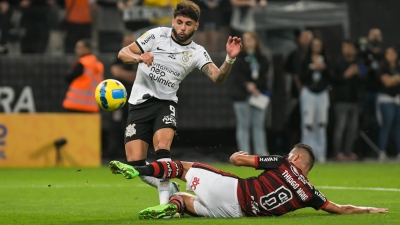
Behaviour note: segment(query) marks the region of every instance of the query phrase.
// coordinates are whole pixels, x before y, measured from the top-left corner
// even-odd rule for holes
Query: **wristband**
[[[236,58],[230,58],[227,53],[225,61],[229,64],[233,64],[235,62]]]

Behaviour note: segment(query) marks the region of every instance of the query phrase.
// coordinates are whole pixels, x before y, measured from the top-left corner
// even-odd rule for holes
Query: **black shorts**
[[[125,133],[125,144],[130,141],[139,139],[144,141],[150,145],[152,142],[153,136],[156,131],[163,128],[171,128],[176,130],[177,126],[177,104],[173,101],[165,100],[161,100],[156,98],[152,98],[142,103],[137,105],[129,104],[129,111]]]

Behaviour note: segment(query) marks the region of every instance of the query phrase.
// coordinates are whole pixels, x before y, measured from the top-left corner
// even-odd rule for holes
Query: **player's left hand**
[[[232,58],[236,58],[236,57],[240,52],[242,47],[242,43],[241,38],[235,37],[237,36],[233,37],[229,36],[226,46],[226,50],[229,57]]]
[[[388,209],[386,208],[380,208],[368,207],[368,212],[371,213],[387,213],[388,211]]]

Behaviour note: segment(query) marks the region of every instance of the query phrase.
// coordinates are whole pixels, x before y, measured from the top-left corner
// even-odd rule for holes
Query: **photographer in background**
[[[367,40],[366,46],[361,46],[360,53],[360,57],[363,62],[362,62],[365,66],[366,71],[365,86],[365,93],[363,107],[362,123],[363,125],[362,130],[368,130],[367,134],[372,141],[377,145],[379,141],[379,136],[378,132],[379,128],[377,121],[376,112],[376,104],[377,94],[379,87],[380,82],[379,80],[379,76],[377,73],[380,64],[383,58],[382,49],[382,45],[383,39],[382,35],[381,30],[377,28],[372,28],[374,29],[370,29]]]

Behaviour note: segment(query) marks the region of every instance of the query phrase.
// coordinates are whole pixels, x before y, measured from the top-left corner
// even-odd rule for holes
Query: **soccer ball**
[[[116,80],[112,79],[107,79],[98,84],[95,91],[95,98],[99,106],[103,109],[109,111],[113,111],[119,109],[125,105],[127,96],[126,90],[123,84],[120,82]]]

